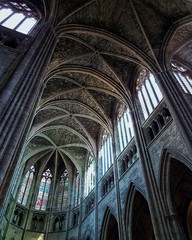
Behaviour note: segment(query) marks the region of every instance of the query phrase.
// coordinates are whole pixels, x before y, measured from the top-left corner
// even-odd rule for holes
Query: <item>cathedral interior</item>
[[[192,240],[192,0],[27,0],[0,0],[0,239],[5,240],[180,240]]]

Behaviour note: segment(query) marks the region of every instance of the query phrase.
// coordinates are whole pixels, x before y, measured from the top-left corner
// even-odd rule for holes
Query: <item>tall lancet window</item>
[[[39,191],[37,199],[35,206],[35,209],[38,210],[46,210],[47,205],[48,201],[49,191],[50,193],[51,182],[52,174],[50,170],[51,169],[47,169],[42,175],[41,183],[40,184]]]
[[[186,94],[192,94],[192,71],[190,71],[186,68],[176,63],[172,63],[171,65],[172,67],[173,73],[180,85],[183,90]]]
[[[121,104],[121,105],[118,112],[117,121],[117,130],[118,136],[119,148],[120,152],[124,149],[131,140],[133,138],[134,134],[132,122],[130,114],[129,109],[124,106],[124,104]]]
[[[0,25],[14,30],[22,33],[27,34],[33,27],[37,22],[38,16],[36,10],[34,10],[29,6],[25,3],[21,1],[13,2],[15,1],[0,1]]]
[[[153,75],[145,69],[143,69],[140,73],[137,80],[136,85],[136,89],[138,97],[142,110],[144,117],[145,121],[163,98],[162,94],[157,84]]]
[[[110,135],[107,131],[105,131],[102,138],[101,147],[99,154],[99,158],[101,159],[102,166],[102,170],[103,176],[107,171],[112,165],[113,163],[113,154],[112,143],[112,139]]]
[[[78,206],[80,203],[80,196],[81,198],[80,193],[80,177],[79,172],[76,173],[75,182],[75,206]]]
[[[29,194],[32,184],[32,182],[34,177],[35,169],[33,165],[31,168],[26,174],[24,178],[19,192],[18,203],[19,203],[25,206],[26,205],[28,200]]]
[[[62,209],[63,211],[66,206],[67,206],[68,202],[68,196],[69,184],[69,180],[67,171],[66,169],[60,177],[58,192],[57,205],[57,210],[61,211]]]
[[[85,196],[87,196],[92,190],[95,186],[95,163],[94,159],[92,155],[90,155],[87,162],[86,171],[86,175],[85,184],[86,182],[85,186],[86,184],[85,191]]]

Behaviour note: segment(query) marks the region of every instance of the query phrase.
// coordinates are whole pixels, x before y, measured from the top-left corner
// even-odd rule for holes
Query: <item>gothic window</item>
[[[92,190],[95,186],[95,162],[93,156],[90,155],[87,162],[86,171],[86,177],[85,181],[86,183],[85,196],[87,196]]]
[[[1,0],[0,3],[0,25],[14,30],[25,34],[29,34],[28,33],[33,27],[36,23],[38,18],[36,11],[35,11],[30,7],[24,3],[20,2],[13,2],[3,1]]]
[[[162,94],[157,84],[153,75],[146,70],[144,68],[140,73],[138,79],[137,78],[136,88],[137,94],[142,110],[145,121],[163,98]]]
[[[38,210],[46,210],[48,199],[50,189],[51,185],[51,181],[52,175],[50,170],[48,169],[42,174],[42,178],[40,184],[39,191],[37,199],[35,206],[35,209]]]
[[[179,65],[175,63],[173,63],[171,64],[173,71],[173,73],[180,85],[184,92],[188,94],[192,94],[192,72],[191,72],[184,67]]]
[[[133,137],[134,136],[133,127],[130,114],[128,108],[124,108],[126,107],[123,105],[121,105],[119,109],[118,115],[117,118],[117,125],[118,139],[120,152],[124,149]]]
[[[60,210],[64,210],[65,206],[67,206],[68,202],[68,196],[69,180],[67,170],[65,170],[61,176],[60,178],[58,192],[57,205],[57,209]]]
[[[80,179],[79,172],[76,173],[75,184],[75,206],[78,206],[80,203]]]
[[[30,170],[27,173],[24,178],[19,192],[19,196],[17,202],[25,206],[27,203],[27,199],[28,201],[29,194],[32,184],[32,182],[34,177],[35,169],[33,165]]]
[[[102,170],[103,176],[106,172],[111,166],[113,164],[112,141],[111,137],[107,131],[105,131],[103,136],[101,146],[102,144],[101,150],[100,148],[99,156],[101,160],[102,164]]]

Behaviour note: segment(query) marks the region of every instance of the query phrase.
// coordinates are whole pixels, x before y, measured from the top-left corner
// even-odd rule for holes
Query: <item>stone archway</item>
[[[186,239],[192,239],[192,172],[189,168],[179,161],[174,159],[171,159],[170,170],[169,182],[170,186],[170,192],[172,200],[173,208],[174,209],[176,213],[176,217],[178,217],[179,224],[181,225],[182,229],[185,233]]]
[[[126,206],[125,215],[126,235],[126,239],[139,240],[153,240],[155,239],[152,222],[147,200],[145,198],[140,192],[136,190],[134,185],[132,185],[129,192]]]
[[[117,221],[113,214],[111,213],[109,209],[107,209],[103,222],[101,234],[100,240],[119,240],[119,236],[118,225]]]

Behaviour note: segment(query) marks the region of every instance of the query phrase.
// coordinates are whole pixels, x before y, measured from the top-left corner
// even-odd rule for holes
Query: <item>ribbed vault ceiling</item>
[[[104,130],[112,133],[113,128],[112,124],[115,111],[119,104],[123,103],[131,106],[135,72],[142,66],[152,70],[160,71],[158,62],[162,61],[162,53],[160,56],[160,49],[167,53],[166,58],[170,59],[174,57],[187,61],[191,61],[188,54],[182,49],[184,45],[188,45],[191,53],[191,30],[190,17],[192,6],[192,1],[176,0],[171,1],[161,0],[135,0],[131,2],[126,0],[99,0],[95,1],[71,0],[61,0],[60,2],[52,1],[50,6],[46,6],[43,2],[39,1],[40,7],[46,15],[48,19],[52,8],[57,20],[55,24],[58,41],[44,80],[45,85],[43,93],[38,106],[26,149],[24,160],[33,163],[44,158],[50,159],[56,149],[60,157],[67,166],[72,162],[80,171],[89,150],[96,156],[100,137]],[[167,33],[172,24],[182,18],[183,23],[177,25]],[[168,35],[166,45],[164,39]],[[174,36],[177,31],[179,37]]]

